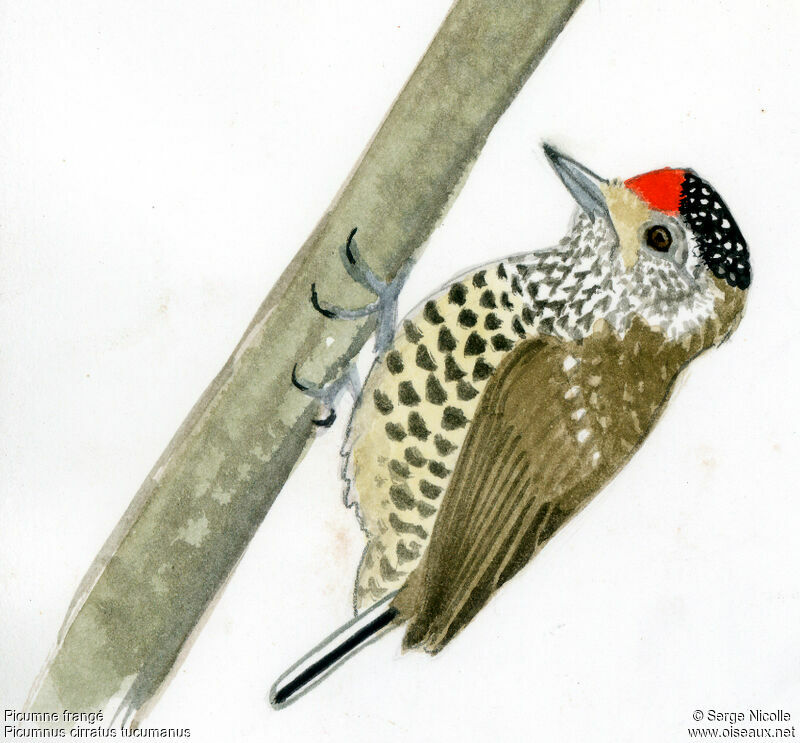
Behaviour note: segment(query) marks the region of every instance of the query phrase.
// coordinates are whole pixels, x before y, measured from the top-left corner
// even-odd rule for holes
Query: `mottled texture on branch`
[[[321,296],[355,308],[373,298],[343,271],[337,248],[356,225],[363,257],[379,276],[392,277],[401,265],[419,250],[445,212],[495,124],[581,0],[459,0],[453,8],[340,195],[265,300],[228,362],[195,406],[142,487],[81,586],[70,609],[55,652],[44,671],[31,702],[33,708],[83,710],[114,707],[123,696],[123,709],[138,714],[168,677],[205,611],[224,583],[291,472],[313,440],[318,404],[291,386],[291,370],[296,361],[305,378],[322,382],[338,376],[356,355],[374,328],[374,321],[326,320],[308,302],[309,288],[315,282]]]

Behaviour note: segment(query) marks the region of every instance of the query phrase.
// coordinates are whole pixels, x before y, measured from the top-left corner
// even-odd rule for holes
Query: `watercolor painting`
[[[102,7],[80,0],[66,17],[45,3],[9,3],[3,33],[2,125],[11,144],[0,184],[5,458],[1,504],[4,626],[0,680],[8,736],[37,723],[74,733],[242,740],[523,736],[532,713],[543,736],[567,740],[684,739],[697,721],[715,725],[722,705],[777,730],[793,723],[800,682],[791,665],[800,625],[795,534],[800,517],[788,485],[796,473],[798,399],[783,379],[799,355],[789,319],[799,308],[791,278],[800,261],[784,247],[791,230],[795,102],[787,93],[797,60],[764,58],[762,49],[787,42],[800,24],[797,10],[736,4],[712,11],[681,2],[667,17],[654,3],[625,9],[602,0],[465,0],[420,4],[266,7],[238,0],[225,12],[213,4]]]
[[[321,306],[315,286],[310,301],[323,316],[336,321],[379,312],[375,362],[356,401],[343,452],[347,505],[354,507],[368,539],[355,584],[354,608],[360,615],[280,678],[270,695],[275,706],[285,705],[337,664],[392,625],[407,624],[402,646],[438,653],[506,581],[522,569],[555,532],[614,476],[642,443],[668,401],[678,375],[702,352],[725,341],[740,323],[751,278],[749,251],[734,218],[713,187],[691,170],[664,168],[621,181],[607,181],[547,144],[544,152],[579,206],[571,227],[556,248],[514,256],[479,267],[456,279],[410,314],[394,338],[387,332],[396,317],[397,284],[380,282],[358,254],[353,230],[341,255],[348,272],[379,297],[362,311]],[[295,387],[316,397],[328,397],[343,385],[313,391],[294,377]],[[330,426],[334,410],[316,424]]]

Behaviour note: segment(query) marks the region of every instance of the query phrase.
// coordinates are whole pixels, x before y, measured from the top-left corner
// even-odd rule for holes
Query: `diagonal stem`
[[[307,301],[312,283],[350,307],[360,307],[375,298],[346,273],[335,248],[356,224],[363,258],[377,275],[391,277],[420,249],[446,211],[493,127],[579,4],[581,0],[458,0],[338,197],[265,300],[229,360],[199,400],[155,466],[82,582],[69,610],[54,651],[30,696],[31,709],[103,710],[140,720],[191,644],[191,638],[292,471],[314,440],[318,403],[292,386],[291,371],[295,362],[320,385],[345,371],[373,330],[375,319],[344,321],[325,319]]]

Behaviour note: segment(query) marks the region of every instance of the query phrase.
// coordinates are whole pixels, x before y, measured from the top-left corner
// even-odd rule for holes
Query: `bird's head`
[[[698,330],[711,318],[719,325],[718,341],[727,337],[740,320],[751,275],[748,249],[745,240],[730,211],[715,189],[691,169],[665,168],[648,172],[625,180],[606,180],[545,143],[544,151],[559,176],[575,199],[582,213],[579,220],[596,232],[599,227],[611,236],[604,259],[615,267],[616,283],[627,296],[633,310],[652,325],[660,325],[671,335]]]

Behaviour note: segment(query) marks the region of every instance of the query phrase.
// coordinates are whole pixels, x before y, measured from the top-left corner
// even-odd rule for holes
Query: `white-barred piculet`
[[[548,159],[579,205],[570,228],[557,247],[507,257],[458,276],[412,311],[394,332],[396,299],[406,272],[390,283],[379,281],[359,257],[353,232],[342,252],[349,275],[375,292],[379,299],[363,310],[341,310],[323,303],[312,286],[312,302],[332,322],[378,311],[378,355],[354,406],[343,451],[346,503],[355,509],[368,541],[357,575],[354,596],[356,618],[332,635],[279,678],[269,696],[276,708],[289,704],[367,642],[394,627],[405,625],[404,647],[436,653],[473,618],[500,586],[517,573],[571,516],[583,507],[628,461],[658,420],[683,369],[703,351],[726,340],[740,322],[751,277],[747,245],[729,210],[715,190],[691,169],[662,168],[623,181],[605,180],[547,144],[543,147]],[[295,378],[297,387],[324,398],[324,393]]]

